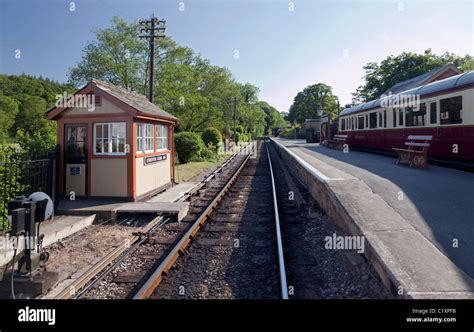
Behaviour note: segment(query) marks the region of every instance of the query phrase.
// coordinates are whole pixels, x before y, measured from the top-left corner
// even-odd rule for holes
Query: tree
[[[0,95],[0,116],[2,120],[0,122],[0,143],[6,142],[10,136],[10,132],[15,122],[15,118],[19,110],[19,103],[14,99],[8,96]]]
[[[263,110],[266,115],[265,121],[265,125],[264,134],[269,136],[270,135],[274,134],[274,130],[278,128],[281,128],[286,127],[286,122],[280,112],[279,112],[273,107],[266,102],[261,100],[258,104],[261,109]]]
[[[423,54],[419,54],[410,52],[404,52],[396,56],[390,55],[379,63],[371,62],[362,67],[365,71],[364,79],[365,83],[357,88],[356,92],[352,94],[354,103],[366,102],[377,98],[397,83],[410,79],[447,64],[451,63],[463,71],[474,70],[474,58],[469,55],[462,57],[447,52],[441,55],[436,55],[432,53],[431,49],[427,49]]]
[[[98,79],[139,92],[144,93],[144,89],[147,54],[147,46],[146,42],[138,38],[139,31],[137,23],[128,24],[120,18],[116,16],[112,19],[112,28],[95,30],[96,41],[91,42],[84,48],[82,60],[74,68],[70,69],[69,78],[69,82],[77,86],[85,84],[92,79]]]
[[[258,88],[248,83],[242,84],[237,83],[228,68],[211,65],[209,61],[194,53],[192,49],[179,45],[169,37],[157,39],[155,46],[155,60],[154,100],[156,104],[180,119],[177,131],[201,132],[210,126],[221,130],[233,127],[233,111],[234,101],[237,101],[237,122],[245,127],[246,132],[255,137],[264,133],[266,114],[258,106]],[[147,55],[148,45],[138,38],[138,27],[136,23],[129,24],[117,17],[113,17],[111,28],[95,30],[96,40],[88,44],[84,49],[83,58],[76,67],[70,70],[69,81],[77,85],[82,85],[95,78],[144,94],[147,83]]]
[[[318,84],[311,85],[307,87],[302,91],[298,93],[294,99],[294,101],[290,108],[288,118],[289,122],[302,124],[306,119],[319,117],[317,110],[320,108],[326,113],[335,117],[339,111],[338,98],[333,95],[331,87],[323,83],[316,83]]]

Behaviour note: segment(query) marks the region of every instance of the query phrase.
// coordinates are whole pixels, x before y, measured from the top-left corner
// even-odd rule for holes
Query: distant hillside
[[[56,95],[64,93],[64,91],[73,92],[74,88],[69,85],[56,82],[46,78],[23,75],[17,76],[0,74],[0,116],[2,120],[0,123],[0,143],[15,141],[20,130],[23,135],[34,136],[47,130],[52,131],[54,124],[44,118],[44,112],[53,106],[56,99]]]

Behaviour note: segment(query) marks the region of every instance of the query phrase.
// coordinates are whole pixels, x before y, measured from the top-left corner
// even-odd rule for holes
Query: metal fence
[[[7,208],[8,202],[17,196],[27,196],[34,192],[41,191],[47,193],[56,203],[56,177],[57,149],[48,153],[28,155],[12,147],[2,147],[0,150],[0,235],[9,229],[9,223],[7,217]]]

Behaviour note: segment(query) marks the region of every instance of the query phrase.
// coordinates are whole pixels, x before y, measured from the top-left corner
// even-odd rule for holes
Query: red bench
[[[333,148],[339,150],[343,150],[344,146],[346,143],[346,142],[348,135],[334,135],[333,139],[327,141],[327,145],[329,148]]]
[[[408,147],[408,149],[394,148],[392,149],[397,152],[398,156],[397,164],[401,163],[408,163],[411,167],[424,168],[428,168],[427,157],[427,152],[430,145],[430,141],[432,140],[433,136],[425,135],[409,135],[405,143]]]

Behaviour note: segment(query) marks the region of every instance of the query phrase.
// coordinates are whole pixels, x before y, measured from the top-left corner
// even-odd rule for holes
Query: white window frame
[[[155,145],[154,124],[144,123],[144,130],[143,143],[144,153],[151,153],[155,151]],[[151,129],[151,136],[148,134],[150,134],[148,129]],[[151,142],[151,150],[149,145]]]
[[[428,99],[422,102],[426,103],[427,107],[427,113],[426,117],[425,126],[430,127],[434,127],[439,126],[440,109],[439,100],[438,98],[436,99]],[[434,103],[436,104],[436,121],[435,123],[431,123],[431,104]]]
[[[93,134],[94,138],[93,143],[93,147],[94,155],[101,155],[122,156],[126,154],[125,149],[126,151],[126,130],[127,132],[126,123],[124,122],[109,122],[105,123],[94,123]],[[113,130],[112,126],[116,125],[120,125],[119,124],[123,125],[125,130],[124,137],[118,137],[118,140],[123,139],[124,141],[124,152],[112,152],[113,137],[112,136]],[[96,143],[97,139],[96,135],[97,131],[97,126],[99,125],[103,127],[107,125],[108,127],[108,146],[107,144],[108,151],[106,152],[97,152],[96,149]],[[106,138],[102,137],[102,141]]]
[[[159,124],[160,125],[155,125],[155,130],[156,134],[155,141],[156,151],[164,151],[169,150],[169,141],[168,143],[169,137],[169,129],[167,125],[163,125]],[[160,146],[159,142],[161,142],[161,145],[165,147],[158,147]]]

